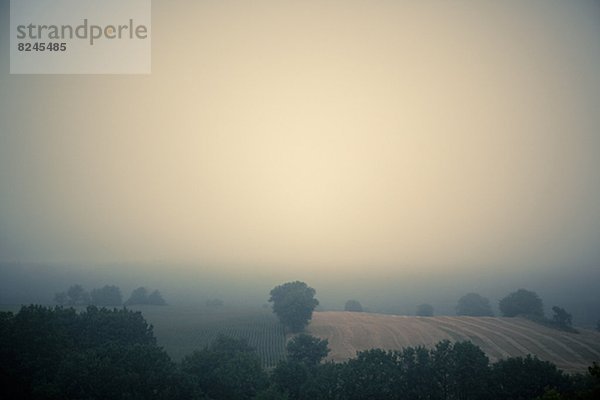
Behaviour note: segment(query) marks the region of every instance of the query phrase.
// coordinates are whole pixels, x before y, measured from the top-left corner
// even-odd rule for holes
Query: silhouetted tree
[[[549,389],[554,389],[560,392],[569,390],[571,385],[569,378],[553,364],[528,355],[526,358],[519,357],[511,358],[499,361],[492,366],[491,393],[494,393],[494,399],[533,399],[544,394]]]
[[[148,297],[148,304],[155,305],[167,305],[166,301],[164,299],[161,294],[158,290],[154,290]]]
[[[356,300],[348,300],[345,304],[344,310],[346,311],[357,312],[363,312],[363,308],[361,304]]]
[[[97,289],[93,289],[90,296],[91,298],[91,303],[98,306],[118,306],[122,304],[122,298],[120,289],[116,286],[105,285],[104,287]]]
[[[508,295],[500,301],[499,306],[503,316],[508,317],[514,317],[520,315],[543,318],[544,315],[543,310],[543,305],[542,301],[536,293],[525,289],[520,289]]]
[[[211,346],[185,357],[181,364],[182,371],[194,377],[200,388],[210,399],[220,400],[251,399],[259,392],[267,388],[268,382],[266,373],[262,369],[259,357],[245,341],[227,337],[220,335]]]
[[[73,306],[86,305],[90,304],[90,295],[85,291],[81,285],[77,284],[72,286],[65,292],[60,292],[56,293],[54,297],[54,301],[61,305],[68,305]]]
[[[340,398],[350,400],[375,399],[399,399],[404,398],[403,394],[406,390],[403,384],[402,373],[398,360],[399,356],[397,352],[387,351],[380,349],[373,349],[358,353],[356,358],[350,360],[345,364],[341,374],[342,385]]]
[[[557,306],[553,306],[552,309],[554,313],[553,317],[553,321],[558,325],[562,327],[571,327],[572,325],[572,315],[562,308]]]
[[[494,316],[488,299],[476,293],[468,293],[460,298],[456,307],[457,315],[474,316]]]
[[[433,306],[429,304],[422,304],[417,307],[416,314],[418,316],[433,316],[434,312]]]
[[[328,343],[328,339],[322,339],[306,334],[300,334],[291,339],[290,342],[285,346],[290,360],[304,363],[305,364],[311,366],[318,364],[326,357],[329,352]]]
[[[88,305],[90,302],[89,292],[88,294],[81,286],[77,284],[72,286],[67,290],[68,302],[69,305]]]
[[[488,391],[489,361],[487,357],[482,350],[471,342],[466,341],[454,343],[452,349],[453,367],[451,376],[453,389],[456,399],[489,399]]]
[[[303,282],[295,281],[278,286],[271,290],[269,302],[273,302],[273,311],[278,317],[283,324],[293,332],[299,332],[306,326],[311,318],[314,308],[319,304],[318,300],[314,298],[316,291]]]
[[[139,305],[148,304],[148,293],[146,288],[144,287],[138,287],[137,289],[133,290],[129,298],[125,303],[125,305]]]
[[[78,313],[72,308],[32,306],[22,307],[18,314],[0,313],[0,399],[55,399],[70,398],[93,399],[131,399],[158,398],[162,399],[201,398],[201,393],[194,380],[179,372],[163,349],[157,347],[151,328],[140,313],[124,309],[108,310],[90,306],[84,312]]]

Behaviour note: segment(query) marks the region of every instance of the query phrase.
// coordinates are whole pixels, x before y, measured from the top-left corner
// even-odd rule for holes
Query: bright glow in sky
[[[511,268],[594,264],[600,257],[600,4],[596,2],[487,2],[307,1],[173,1],[153,3],[152,45],[153,61],[151,76],[8,76],[8,59],[2,58],[0,69],[0,261],[105,262],[174,262],[249,269],[303,268],[331,272],[369,267],[372,271],[462,269],[485,266]],[[2,32],[8,30],[8,1],[2,1]],[[1,52],[7,54],[7,34],[2,34]]]

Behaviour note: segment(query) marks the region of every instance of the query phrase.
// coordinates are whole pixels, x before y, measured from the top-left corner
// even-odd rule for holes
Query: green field
[[[246,339],[251,346],[255,348],[265,367],[273,366],[285,356],[285,336],[283,327],[269,309],[261,308],[212,307],[198,306],[137,306],[129,308],[141,311],[147,321],[153,325],[158,344],[164,348],[174,360],[179,361],[185,356],[210,344],[219,334]]]

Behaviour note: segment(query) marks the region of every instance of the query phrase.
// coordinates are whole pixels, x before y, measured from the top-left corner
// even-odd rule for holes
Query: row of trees
[[[222,400],[371,399],[441,399],[450,400],[489,399],[526,399],[583,400],[600,398],[600,366],[594,365],[586,375],[570,376],[559,371],[554,365],[531,357],[511,358],[492,364],[478,347],[469,342],[440,342],[433,349],[410,347],[397,351],[371,350],[358,353],[355,358],[343,363],[322,363],[329,351],[327,341],[300,333],[287,344],[288,357],[269,372],[264,370],[256,353],[245,341],[219,336],[210,346],[194,352],[177,364],[157,345],[152,330],[140,313],[124,309],[100,309],[90,305],[85,312],[77,313],[73,308],[29,306],[21,309],[17,314],[0,313],[0,398],[11,399],[205,399]]]
[[[56,293],[54,299],[59,305],[78,306],[94,305],[104,307],[108,307],[124,305],[136,305],[140,304],[163,305],[167,304],[158,289],[150,292],[144,287],[140,287],[134,290],[127,301],[123,302],[120,287],[112,285],[106,285],[101,288],[94,288],[91,292],[87,292],[80,284],[70,286],[66,291]]]
[[[306,326],[312,317],[312,312],[319,303],[315,297],[316,291],[303,282],[295,281],[280,285],[271,290],[269,302],[273,302],[273,311],[284,325],[292,332],[299,332]],[[503,316],[508,317],[523,316],[544,324],[561,329],[577,332],[572,326],[572,316],[565,310],[557,306],[552,307],[554,314],[552,319],[545,319],[542,301],[536,293],[525,289],[519,289],[500,300],[499,307]],[[457,315],[472,316],[494,316],[489,299],[475,293],[469,293],[460,298],[456,307]],[[433,316],[434,312],[433,307],[429,304],[422,304],[417,307],[416,316]],[[345,311],[362,312],[363,308],[359,301],[351,299],[345,303]]]
[[[328,354],[327,341],[301,334],[288,343],[288,357],[273,370],[271,377],[271,385],[267,390],[270,399],[430,399],[504,399],[580,399],[591,399],[600,394],[600,367],[594,365],[587,376],[569,376],[560,371],[552,364],[530,356],[510,358],[491,364],[480,348],[470,342],[440,342],[432,349],[421,347],[408,347],[398,351],[387,351],[376,349],[359,352],[355,358],[343,363],[322,363],[321,360]]]
[[[556,306],[552,307],[553,315],[551,319],[547,319],[544,314],[542,301],[536,293],[525,289],[519,289],[500,300],[499,306],[502,316],[507,317],[523,316],[538,322],[561,329],[573,331],[572,324],[572,315],[563,308]],[[469,293],[459,298],[456,308],[456,314],[460,316],[472,316],[476,317],[487,316],[494,316],[489,299],[484,297],[477,293]],[[429,304],[420,304],[416,310],[416,316],[434,316],[434,307]],[[345,305],[344,310],[346,311],[359,312],[363,311],[362,305],[356,300],[348,300]]]

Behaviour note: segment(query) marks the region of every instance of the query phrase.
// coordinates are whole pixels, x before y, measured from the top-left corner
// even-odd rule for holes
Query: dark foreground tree
[[[91,304],[98,306],[120,306],[122,303],[122,298],[120,289],[116,286],[105,285],[104,287],[98,289],[93,289],[90,296],[91,298]]]
[[[290,341],[286,346],[289,360],[300,362],[310,366],[317,365],[326,357],[329,352],[328,343],[328,339],[322,339],[306,334],[300,334],[291,339]]]
[[[433,306],[429,304],[422,304],[417,307],[416,314],[418,316],[433,316],[434,312]]]
[[[203,392],[210,398],[216,400],[242,400],[254,398],[257,393],[265,389],[268,385],[268,378],[261,366],[260,358],[245,341],[223,336],[219,336],[211,346],[199,351],[196,351],[191,355],[184,358],[181,365],[182,371],[194,378]]]
[[[501,300],[499,304],[500,310],[503,316],[508,317],[514,317],[520,315],[538,318],[542,318],[544,317],[542,301],[536,293],[525,289],[520,289],[510,294]]]
[[[569,378],[561,371],[557,369],[555,365],[528,355],[526,358],[519,357],[511,358],[499,361],[492,366],[492,391],[497,399],[533,399],[544,394],[547,390],[552,389],[562,392],[571,390],[571,384]]]
[[[456,307],[457,315],[474,316],[494,316],[491,308],[489,299],[486,298],[476,293],[468,293],[460,298]]]
[[[344,310],[346,311],[355,312],[363,312],[363,308],[361,304],[361,303],[356,300],[348,300],[345,304]]]
[[[89,306],[86,311],[78,313],[72,308],[57,307],[53,309],[40,306],[23,306],[17,314],[0,312],[0,399],[138,399],[155,398],[160,399],[201,398],[201,393],[194,381],[181,373],[162,348],[157,346],[152,330],[140,313],[124,309],[107,310]]]
[[[278,286],[271,290],[269,302],[273,302],[273,311],[284,325],[293,332],[298,332],[304,329],[312,317],[312,313],[315,307],[319,304],[318,300],[314,298],[316,291],[303,282],[295,281]]]

